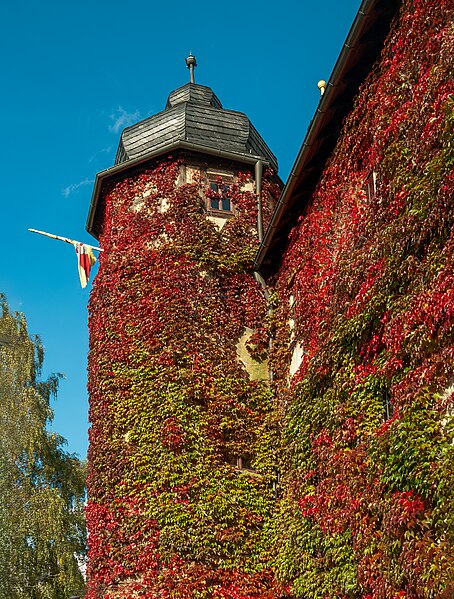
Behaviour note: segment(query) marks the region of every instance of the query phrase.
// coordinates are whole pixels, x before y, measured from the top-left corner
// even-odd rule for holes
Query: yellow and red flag
[[[82,288],[85,288],[89,280],[90,272],[91,268],[96,261],[96,259],[92,251],[91,246],[75,241],[73,244],[75,248],[78,260],[78,269],[80,281]]]
[[[71,244],[75,247],[78,261],[78,270],[82,288],[86,287],[89,280],[90,271],[96,260],[92,250],[103,251],[103,249],[99,247],[93,246],[68,238],[56,235],[42,231],[30,228],[29,231]]]

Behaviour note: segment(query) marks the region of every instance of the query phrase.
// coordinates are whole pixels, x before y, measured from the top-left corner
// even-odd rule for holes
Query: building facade
[[[281,585],[288,585],[288,597],[434,598],[453,597],[453,423],[452,419],[454,282],[453,273],[453,69],[452,1],[398,2],[364,2],[293,170],[296,176],[287,184],[257,262],[275,291],[271,366],[281,428],[280,464],[281,481],[275,540],[276,576]],[[340,132],[330,140],[333,129]]]
[[[229,597],[259,594],[265,597],[272,585],[264,528],[274,509],[275,478],[270,421],[272,404],[268,378],[263,323],[267,310],[266,300],[250,267],[258,246],[259,233],[269,220],[280,190],[276,160],[244,114],[225,110],[210,89],[191,82],[170,94],[166,110],[124,131],[119,146],[116,166],[99,177],[90,216],[90,230],[97,235],[104,250],[90,302],[90,436],[87,522],[90,532],[89,597]]]
[[[453,595],[453,423],[452,419],[454,294],[453,290],[452,59],[452,0],[364,0],[317,110],[290,177],[280,196],[276,160],[245,115],[225,110],[210,89],[192,82],[170,94],[166,110],[124,131],[113,168],[98,174],[87,226],[104,248],[90,303],[90,460],[88,522],[90,533],[89,597],[211,598],[240,599],[446,598]]]

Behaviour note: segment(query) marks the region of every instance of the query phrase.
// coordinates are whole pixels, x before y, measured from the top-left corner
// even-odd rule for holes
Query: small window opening
[[[236,465],[239,470],[253,470],[252,467],[252,456],[238,456],[236,460]]]
[[[393,408],[389,392],[386,389],[383,394],[384,421],[385,419],[385,421],[390,419],[393,415]]]
[[[210,207],[212,210],[226,212],[232,212],[230,197],[230,185],[222,183],[214,182],[210,182],[210,188],[213,193],[210,196]]]
[[[273,470],[273,478],[272,487],[274,498],[277,500],[279,497],[280,476],[280,475],[279,471],[276,465],[274,465]]]

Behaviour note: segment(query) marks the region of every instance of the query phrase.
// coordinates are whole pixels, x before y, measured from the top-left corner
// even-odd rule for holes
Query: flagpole
[[[73,245],[80,242],[64,237],[52,234],[42,231],[36,230],[32,228],[29,228],[28,230],[35,233],[39,234],[68,243]],[[101,248],[97,247],[87,244],[83,244],[86,246],[92,249],[92,250],[101,251],[105,251]]]

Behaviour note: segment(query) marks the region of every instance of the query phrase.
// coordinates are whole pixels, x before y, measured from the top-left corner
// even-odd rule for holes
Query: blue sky
[[[319,101],[318,80],[328,79],[359,7],[361,0],[282,0],[278,2],[206,2],[100,1],[59,2],[26,0],[19,3],[3,3],[0,12],[0,49],[3,59],[1,107],[2,120],[1,151],[1,233],[5,255],[0,268],[0,292],[5,293],[13,309],[25,312],[31,334],[40,334],[46,349],[45,373],[64,372],[55,406],[54,428],[68,440],[68,450],[84,457],[87,449],[88,407],[86,388],[86,360],[88,348],[87,309],[89,287],[82,291],[78,279],[75,254],[71,246],[27,232],[29,226],[97,245],[84,229],[95,173],[112,165],[122,128],[163,109],[169,92],[189,81],[184,59],[191,50],[197,57],[196,82],[212,87],[225,108],[245,112],[278,158],[280,176],[285,182]]]

